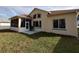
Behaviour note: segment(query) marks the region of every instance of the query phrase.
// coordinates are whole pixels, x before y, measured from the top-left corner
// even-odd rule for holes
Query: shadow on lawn
[[[41,37],[54,37],[52,36],[57,37],[59,35],[50,33],[43,32],[37,32],[39,33],[32,34],[30,35],[22,33],[20,34],[23,34],[33,39],[37,39]]]
[[[79,42],[78,38],[70,36],[67,36],[55,34],[43,32],[39,32],[41,33],[36,33],[32,35],[29,35],[23,34],[30,37],[33,39],[37,39],[41,37],[61,37],[59,41],[57,43],[55,47],[52,52],[57,53],[78,53],[79,51]]]
[[[61,36],[61,38],[57,44],[56,45],[53,51],[53,52],[58,53],[79,53],[79,40],[77,38],[73,37]]]
[[[4,30],[0,30],[0,32],[16,32],[8,29],[2,29]]]

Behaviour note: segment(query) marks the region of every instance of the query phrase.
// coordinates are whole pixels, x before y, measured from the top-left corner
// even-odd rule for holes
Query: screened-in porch
[[[31,18],[22,17],[18,16],[14,16],[16,17],[11,18],[11,29],[15,30],[16,31],[29,31],[33,30],[31,22]]]

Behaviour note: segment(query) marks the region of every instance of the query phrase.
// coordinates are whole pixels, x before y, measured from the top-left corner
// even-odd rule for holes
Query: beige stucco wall
[[[47,25],[46,23],[47,27],[46,31],[49,32],[56,33],[57,34],[70,35],[78,37],[76,36],[78,36],[77,29],[76,17],[76,13],[69,13],[71,14],[67,14],[57,15],[50,17],[47,19],[48,21]],[[66,30],[58,30],[53,28],[53,24],[52,24],[54,19],[65,19],[66,26]]]
[[[32,21],[39,20],[41,20],[42,26],[40,29],[41,31],[45,31],[47,29],[45,29],[47,25],[46,24],[47,20],[46,22],[48,12],[38,10],[34,10],[30,15],[32,18],[34,14],[41,14],[41,18],[32,19]],[[39,30],[39,29],[38,28],[38,30]]]
[[[77,28],[79,28],[79,20],[77,20]],[[79,13],[79,12],[77,12],[77,16],[75,17],[78,17]]]
[[[48,13],[43,11],[37,10],[35,10],[29,15],[32,16],[35,14],[39,14],[38,13],[42,15],[42,17],[38,19],[33,19],[33,21],[36,20],[42,20],[42,26],[41,31],[43,31],[53,33],[59,34],[68,35],[76,36],[77,37],[78,36],[77,33],[78,35],[77,30],[76,26],[77,28],[76,19],[76,13],[65,14],[52,16],[53,17],[47,17],[47,15]],[[66,22],[66,30],[55,30],[53,27],[53,20],[56,19],[61,19],[64,18]]]

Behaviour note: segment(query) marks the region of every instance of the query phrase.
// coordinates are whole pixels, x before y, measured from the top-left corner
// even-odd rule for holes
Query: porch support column
[[[18,26],[20,29],[21,25],[21,18],[19,18]]]

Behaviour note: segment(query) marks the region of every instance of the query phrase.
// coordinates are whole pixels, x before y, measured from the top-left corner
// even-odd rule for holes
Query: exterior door
[[[30,27],[29,26],[29,22],[27,21],[26,23],[25,21],[26,31],[29,31]]]

